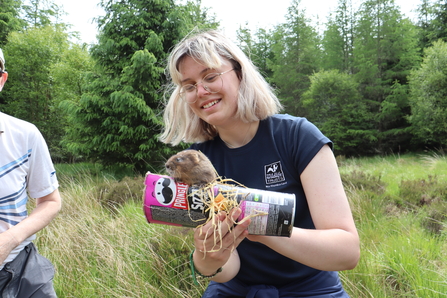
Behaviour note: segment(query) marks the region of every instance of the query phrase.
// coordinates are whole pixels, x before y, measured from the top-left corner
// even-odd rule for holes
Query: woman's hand
[[[240,263],[236,248],[248,234],[247,230],[250,220],[247,220],[239,224],[235,224],[237,219],[241,212],[240,208],[234,208],[227,217],[227,212],[220,212],[209,222],[205,225],[195,230],[194,239],[195,251],[193,255],[193,259],[196,270],[206,276],[214,274],[220,267],[224,267],[224,270],[213,278],[214,281],[223,282],[229,280],[235,276],[239,270]]]

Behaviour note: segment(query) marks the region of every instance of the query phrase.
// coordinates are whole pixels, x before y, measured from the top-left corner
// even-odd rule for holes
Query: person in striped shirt
[[[53,286],[54,268],[51,262],[39,253],[33,243],[37,232],[46,227],[56,216],[61,208],[61,197],[58,190],[59,185],[47,145],[42,135],[35,125],[25,121],[0,112],[0,297],[34,298],[47,297],[45,298],[57,297]],[[5,61],[3,53],[0,48],[0,92],[8,79],[8,74],[5,70]],[[28,198],[36,199],[36,206],[29,214],[27,208]]]

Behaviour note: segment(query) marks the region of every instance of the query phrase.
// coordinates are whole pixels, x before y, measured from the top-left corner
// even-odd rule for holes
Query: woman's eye
[[[203,80],[208,83],[211,83],[215,81],[219,75],[217,74],[213,74],[215,73],[211,74],[210,74],[206,76]]]
[[[183,89],[187,92],[191,92],[195,90],[195,86],[191,84],[190,84],[183,86]]]

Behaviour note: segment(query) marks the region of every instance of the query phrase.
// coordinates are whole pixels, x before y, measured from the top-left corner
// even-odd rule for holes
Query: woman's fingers
[[[233,251],[248,234],[247,230],[250,220],[245,221],[240,224],[237,224],[237,220],[241,212],[240,208],[234,208],[227,217],[226,212],[220,212],[209,222],[205,225],[197,229],[195,233],[195,246],[199,251],[216,252],[223,249]]]

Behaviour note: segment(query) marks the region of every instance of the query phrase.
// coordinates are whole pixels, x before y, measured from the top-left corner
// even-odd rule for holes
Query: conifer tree
[[[131,165],[137,170],[142,172],[159,168],[163,165],[163,161],[172,153],[171,149],[158,141],[158,135],[162,129],[161,112],[167,79],[165,75],[165,61],[170,50],[183,36],[197,24],[204,24],[207,16],[202,14],[196,8],[198,4],[190,3],[184,6],[176,6],[173,0],[111,0],[101,2],[106,14],[98,20],[100,34],[98,44],[92,48],[91,53],[97,65],[96,69],[88,75],[88,82],[80,101],[66,106],[72,116],[71,120],[72,124],[69,128],[66,143],[70,151],[100,161],[106,165]]]
[[[319,70],[321,62],[320,38],[314,27],[311,26],[310,21],[305,15],[305,10],[301,8],[299,0],[294,0],[289,8],[285,23],[276,27],[273,34],[273,42],[272,49],[274,56],[269,67],[273,70],[272,82],[279,88],[279,95],[285,106],[286,112],[295,115],[306,116],[301,100],[301,96],[309,87],[310,83],[309,76]]]
[[[359,12],[359,19],[356,29],[354,44],[354,57],[355,75],[360,85],[362,96],[374,116],[378,142],[375,149],[382,152],[388,150],[395,151],[407,147],[411,137],[408,131],[409,124],[405,118],[410,112],[408,101],[407,77],[413,67],[417,66],[420,60],[416,27],[408,18],[403,18],[399,8],[395,5],[394,0],[368,0],[363,3]]]

